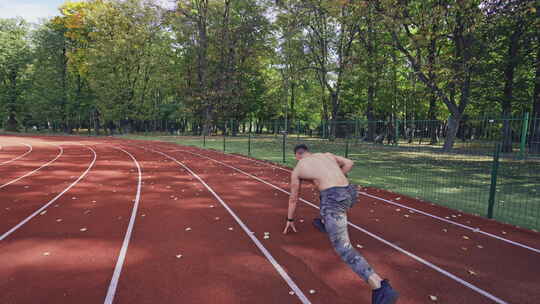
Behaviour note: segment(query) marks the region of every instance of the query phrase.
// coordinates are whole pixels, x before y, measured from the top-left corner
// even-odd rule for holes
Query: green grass
[[[492,157],[487,153],[483,155],[458,153],[446,154],[427,146],[412,146],[405,147],[359,143],[349,144],[349,157],[356,160],[356,165],[349,176],[354,183],[366,186],[380,188],[452,208],[486,217],[491,177]],[[540,160],[518,160],[502,158],[500,164],[494,218],[500,221],[536,230],[540,229]],[[285,145],[285,165],[294,166],[295,162],[292,152],[293,146],[299,142],[307,143],[313,152],[330,152],[344,156],[346,147],[344,141],[329,142],[327,140],[290,136]],[[265,135],[251,137],[251,156],[279,163],[283,161],[282,136]],[[157,140],[173,142],[178,144],[203,147],[202,137],[176,136],[132,136],[127,137],[134,139]],[[248,154],[248,138],[244,136],[226,138],[225,148],[227,153]],[[206,137],[205,148],[223,151],[223,136],[218,136]]]

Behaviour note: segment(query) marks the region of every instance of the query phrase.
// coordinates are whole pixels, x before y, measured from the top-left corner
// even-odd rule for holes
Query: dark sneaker
[[[381,283],[381,287],[375,290],[373,290],[372,295],[372,304],[395,304],[399,296],[398,292],[393,289],[390,284],[388,280],[384,279]]]
[[[325,233],[326,233],[325,225],[324,224],[320,218],[315,218],[312,223],[314,227],[320,231],[320,232]]]

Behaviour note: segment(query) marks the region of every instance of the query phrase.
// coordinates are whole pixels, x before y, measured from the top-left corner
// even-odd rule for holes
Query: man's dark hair
[[[294,153],[296,154],[298,150],[300,150],[309,151],[308,147],[304,144],[299,144],[295,146],[294,149]]]

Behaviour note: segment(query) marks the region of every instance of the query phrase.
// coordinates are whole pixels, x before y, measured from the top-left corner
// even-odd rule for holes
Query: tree
[[[493,52],[499,52],[504,49],[504,53],[497,56],[503,59],[496,65],[497,69],[502,70],[498,73],[502,76],[504,85],[500,100],[502,112],[503,121],[502,138],[503,136],[502,152],[512,152],[512,139],[511,118],[513,117],[512,108],[514,97],[515,78],[516,70],[519,66],[525,62],[526,58],[522,53],[525,48],[527,32],[531,25],[533,19],[529,16],[530,12],[529,8],[533,1],[514,0],[510,1],[494,0],[483,2],[483,10],[486,17],[486,24],[489,28],[487,38],[492,43],[489,43],[490,48],[493,48]]]
[[[536,45],[536,57],[534,61],[535,73],[534,91],[533,100],[533,109],[532,113],[533,121],[532,131],[533,137],[530,139],[531,143],[531,152],[536,153],[540,153],[540,33],[537,29],[535,37]],[[537,0],[535,6],[530,9],[535,15],[534,28],[538,29],[540,26],[540,4]]]
[[[444,146],[444,151],[450,151],[453,146],[459,125],[469,101],[471,81],[476,65],[481,54],[475,29],[478,25],[481,14],[479,1],[470,1],[454,0],[449,2],[431,1],[407,1],[385,0],[379,8],[379,12],[384,16],[387,29],[392,35],[396,48],[404,54],[418,77],[446,106],[450,113]],[[432,61],[439,61],[435,68],[429,66],[427,59],[430,47],[434,42],[434,38],[442,49],[437,59]]]
[[[25,73],[28,65],[31,59],[31,50],[28,41],[28,36],[29,28],[27,23],[22,20],[16,19],[0,19],[0,49],[0,83],[3,85],[0,88],[0,97],[7,117],[5,129],[9,131],[18,131],[18,124],[17,120],[20,96],[25,86]]]

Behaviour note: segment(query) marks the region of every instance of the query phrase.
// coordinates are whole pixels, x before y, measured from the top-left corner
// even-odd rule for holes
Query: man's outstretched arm
[[[290,194],[288,207],[287,220],[286,226],[283,233],[286,234],[291,227],[294,232],[298,232],[297,231],[294,225],[294,216],[297,204],[300,188],[301,183],[298,174],[296,167],[291,174],[290,190]]]

